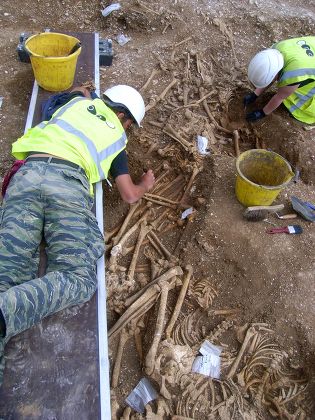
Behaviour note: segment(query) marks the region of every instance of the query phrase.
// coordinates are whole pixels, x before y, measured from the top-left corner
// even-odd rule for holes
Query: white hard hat
[[[117,85],[104,91],[103,96],[108,98],[109,100],[117,105],[121,105],[126,108],[130,113],[138,125],[139,127],[145,114],[145,104],[143,99],[141,95],[137,90],[130,86],[126,85]]]
[[[284,62],[283,55],[276,49],[271,48],[261,51],[254,56],[250,62],[248,68],[248,77],[251,83],[257,88],[263,88],[269,85],[273,80],[279,71],[283,68]]]

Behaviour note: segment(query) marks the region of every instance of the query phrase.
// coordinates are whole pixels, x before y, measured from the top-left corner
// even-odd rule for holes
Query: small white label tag
[[[206,340],[202,345],[200,349],[201,356],[197,356],[193,363],[192,372],[202,374],[213,378],[220,379],[220,360],[221,348],[212,344]]]
[[[145,409],[145,405],[146,405],[151,401],[157,398],[158,394],[151,384],[147,378],[142,378],[134,389],[128,396],[125,401],[128,405],[136,411],[140,413],[144,413]]]
[[[197,145],[199,153],[203,155],[209,155],[210,153],[210,152],[207,147],[208,145],[208,139],[205,137],[198,135],[197,138]]]
[[[213,355],[220,356],[222,350],[221,347],[217,346],[214,345],[207,340],[205,340],[201,346],[199,351],[202,355],[213,354]]]
[[[185,219],[186,218],[193,213],[195,209],[192,207],[191,207],[187,209],[182,213],[181,218],[181,219]]]

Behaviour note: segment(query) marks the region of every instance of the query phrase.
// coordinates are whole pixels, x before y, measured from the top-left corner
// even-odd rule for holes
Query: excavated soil
[[[292,213],[290,199],[292,195],[314,203],[315,157],[314,132],[292,118],[283,107],[256,124],[245,123],[242,96],[251,89],[246,77],[246,67],[253,54],[281,39],[314,34],[315,2],[303,0],[298,5],[293,1],[220,1],[204,0],[120,1],[121,9],[104,18],[100,12],[107,4],[96,1],[59,1],[37,2],[26,0],[19,5],[5,0],[0,4],[2,53],[0,91],[3,101],[0,113],[2,131],[0,153],[2,177],[12,162],[10,154],[11,143],[22,133],[28,108],[33,78],[30,65],[18,61],[15,49],[21,32],[35,33],[47,28],[63,31],[99,31],[101,38],[113,38],[114,57],[112,66],[101,68],[101,89],[120,83],[129,84],[141,90],[149,109],[141,129],[133,129],[129,134],[128,151],[131,175],[136,179],[148,168],[153,168],[159,181],[153,193],[177,202],[169,206],[152,203],[148,224],[170,254],[146,238],[140,249],[135,275],[129,278],[128,271],[139,232],[133,234],[125,245],[130,248],[128,255],[117,257],[117,265],[111,266],[110,254],[112,242],[108,240],[107,253],[108,319],[111,329],[127,308],[126,299],[141,289],[156,275],[153,271],[158,268],[161,274],[178,265],[185,271],[178,278],[184,280],[187,266],[192,266],[193,273],[180,315],[167,342],[164,327],[158,352],[161,367],[150,373],[145,360],[153,340],[160,299],[156,301],[138,325],[137,336],[141,338],[142,357],[134,339],[129,339],[124,350],[118,384],[112,391],[114,418],[120,418],[126,406],[123,401],[143,376],[148,377],[159,391],[164,376],[166,389],[161,390],[160,410],[155,417],[148,412],[143,416],[132,414],[132,418],[248,418],[313,418],[315,333],[314,260],[315,231],[313,224],[303,219],[281,220],[270,214],[265,221],[249,222],[243,218],[244,208],[235,197],[236,161],[232,132],[236,129],[240,137],[240,152],[259,147],[274,151],[286,158],[301,177],[281,192],[273,204],[285,204],[284,213]],[[221,377],[223,386],[214,380],[214,391],[208,389],[203,376],[189,374],[181,358],[175,370],[170,370],[165,348],[171,347],[176,357],[175,342],[188,355],[197,355],[201,342],[207,337],[224,348]],[[122,202],[116,189],[104,184],[105,224],[107,233],[120,227],[128,212],[128,206]],[[304,229],[301,235],[268,235],[265,230],[296,223]],[[256,331],[234,375],[230,370],[250,327]],[[163,326],[167,325],[179,295],[180,281],[169,293]],[[198,134],[208,138],[209,155],[201,156],[194,145]],[[110,340],[110,356],[112,368],[117,354],[118,334]],[[143,214],[148,200],[143,200],[127,228],[136,223]],[[258,363],[249,367],[245,385],[238,373],[258,355]],[[172,129],[190,145],[185,148],[165,132]],[[123,32],[131,40],[121,47],[114,39]],[[182,221],[181,214],[186,207],[194,207],[194,213]],[[201,170],[187,190],[189,180],[195,167]],[[257,106],[264,104],[271,97],[270,91],[259,100]],[[177,176],[179,180],[172,191],[165,189]],[[174,84],[159,101],[159,97],[173,80]],[[186,190],[183,207],[177,204]],[[145,86],[153,70],[159,71]],[[128,325],[132,336],[136,325]],[[210,117],[203,104],[206,100]]]

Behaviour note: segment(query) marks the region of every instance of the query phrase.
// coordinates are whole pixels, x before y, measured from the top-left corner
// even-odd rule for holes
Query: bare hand
[[[84,96],[88,98],[91,98],[91,95],[89,89],[87,89],[87,88],[83,86],[81,86],[73,88],[70,92],[78,92],[78,91],[82,93],[83,93]]]
[[[88,80],[90,81],[87,81],[81,84],[81,87],[85,88],[90,92],[92,92],[96,90],[96,88],[95,84],[93,80]]]
[[[155,179],[153,171],[150,168],[148,171],[143,174],[140,183],[145,189],[147,193],[153,186],[155,182]]]

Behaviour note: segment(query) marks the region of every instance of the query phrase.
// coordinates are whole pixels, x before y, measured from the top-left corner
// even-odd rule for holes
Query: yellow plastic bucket
[[[239,156],[236,162],[237,176],[235,190],[238,201],[245,206],[271,205],[282,189],[286,187],[294,175],[290,165],[283,157],[276,153],[262,149],[247,150]]]
[[[26,40],[25,47],[30,55],[31,62],[35,78],[39,86],[49,91],[60,91],[68,89],[72,86],[75,74],[77,59],[81,51],[80,41],[76,37],[58,33],[46,32],[31,36]]]

